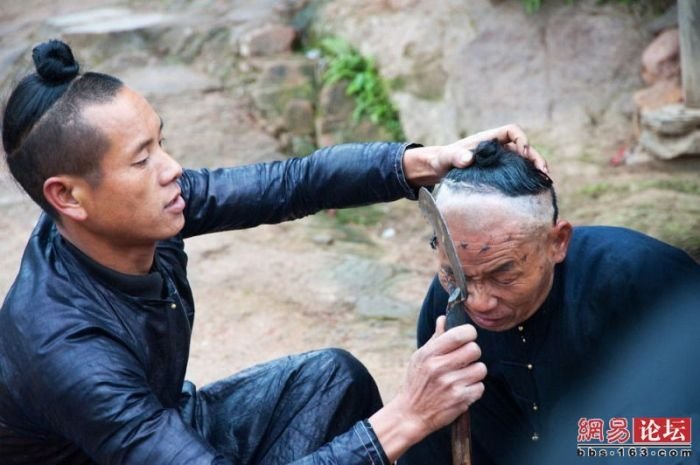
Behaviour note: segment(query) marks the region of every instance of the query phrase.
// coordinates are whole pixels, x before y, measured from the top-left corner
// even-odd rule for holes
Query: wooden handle
[[[454,422],[451,427],[453,465],[471,465],[471,435],[469,413],[468,411],[459,416]],[[447,318],[446,323],[446,329],[447,329],[467,323],[467,318],[462,306],[463,299],[455,299],[451,297],[446,313]],[[458,296],[458,290],[454,292],[453,296]]]
[[[469,412],[465,412],[458,417],[452,425],[451,429],[452,439],[452,451],[453,465],[472,465],[471,454],[471,437]]]

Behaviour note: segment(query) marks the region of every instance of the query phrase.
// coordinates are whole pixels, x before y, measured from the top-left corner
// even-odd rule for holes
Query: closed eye
[[[512,276],[508,276],[510,277],[500,277],[494,278],[497,283],[501,285],[509,285],[513,283],[517,280],[517,278]]]
[[[142,167],[146,165],[148,162],[150,157],[148,156],[133,163],[132,166]]]

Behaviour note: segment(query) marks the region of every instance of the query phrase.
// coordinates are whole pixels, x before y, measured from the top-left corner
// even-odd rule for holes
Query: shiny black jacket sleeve
[[[407,144],[379,142],[363,144],[342,144],[318,150],[308,157],[215,170],[186,171],[180,181],[183,197],[187,205],[185,211],[186,224],[182,233],[184,237],[225,230],[245,228],[295,219],[314,213],[322,209],[350,207],[394,200],[405,197],[416,199],[416,192],[405,180],[402,161]]]

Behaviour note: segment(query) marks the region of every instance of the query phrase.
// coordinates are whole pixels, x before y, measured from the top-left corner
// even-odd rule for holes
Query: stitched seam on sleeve
[[[402,163],[406,150],[416,147],[422,147],[421,144],[406,142],[399,146],[398,152],[395,156],[394,161],[394,171],[400,185],[406,194],[406,197],[412,200],[417,200],[417,190],[411,187],[405,177]]]
[[[404,173],[402,164],[403,158],[405,154],[406,149],[412,144],[409,143],[404,143],[399,146],[397,152],[394,156],[394,169],[395,175],[401,187],[409,198],[414,198],[414,190],[409,186]]]
[[[372,465],[375,465],[374,459],[373,459],[371,450],[369,450],[365,442],[360,435],[357,430],[357,424],[353,429],[354,432],[357,437],[364,448],[367,455]]]

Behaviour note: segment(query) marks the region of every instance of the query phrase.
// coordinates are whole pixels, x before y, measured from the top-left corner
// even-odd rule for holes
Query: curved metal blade
[[[461,301],[467,298],[467,282],[462,267],[445,221],[438,208],[432,195],[426,188],[422,187],[419,192],[419,205],[422,212],[433,228],[439,244],[442,244],[443,249],[448,259],[456,282],[458,287],[461,292]]]
[[[424,215],[434,229],[438,242],[443,248],[447,256],[458,287],[449,290],[450,294],[446,311],[446,330],[467,322],[466,314],[462,307],[467,295],[466,279],[445,221],[438,209],[434,199],[427,189],[421,188],[419,192],[419,205]],[[467,411],[461,415],[452,425],[452,453],[453,465],[471,465],[471,438],[469,412]]]

